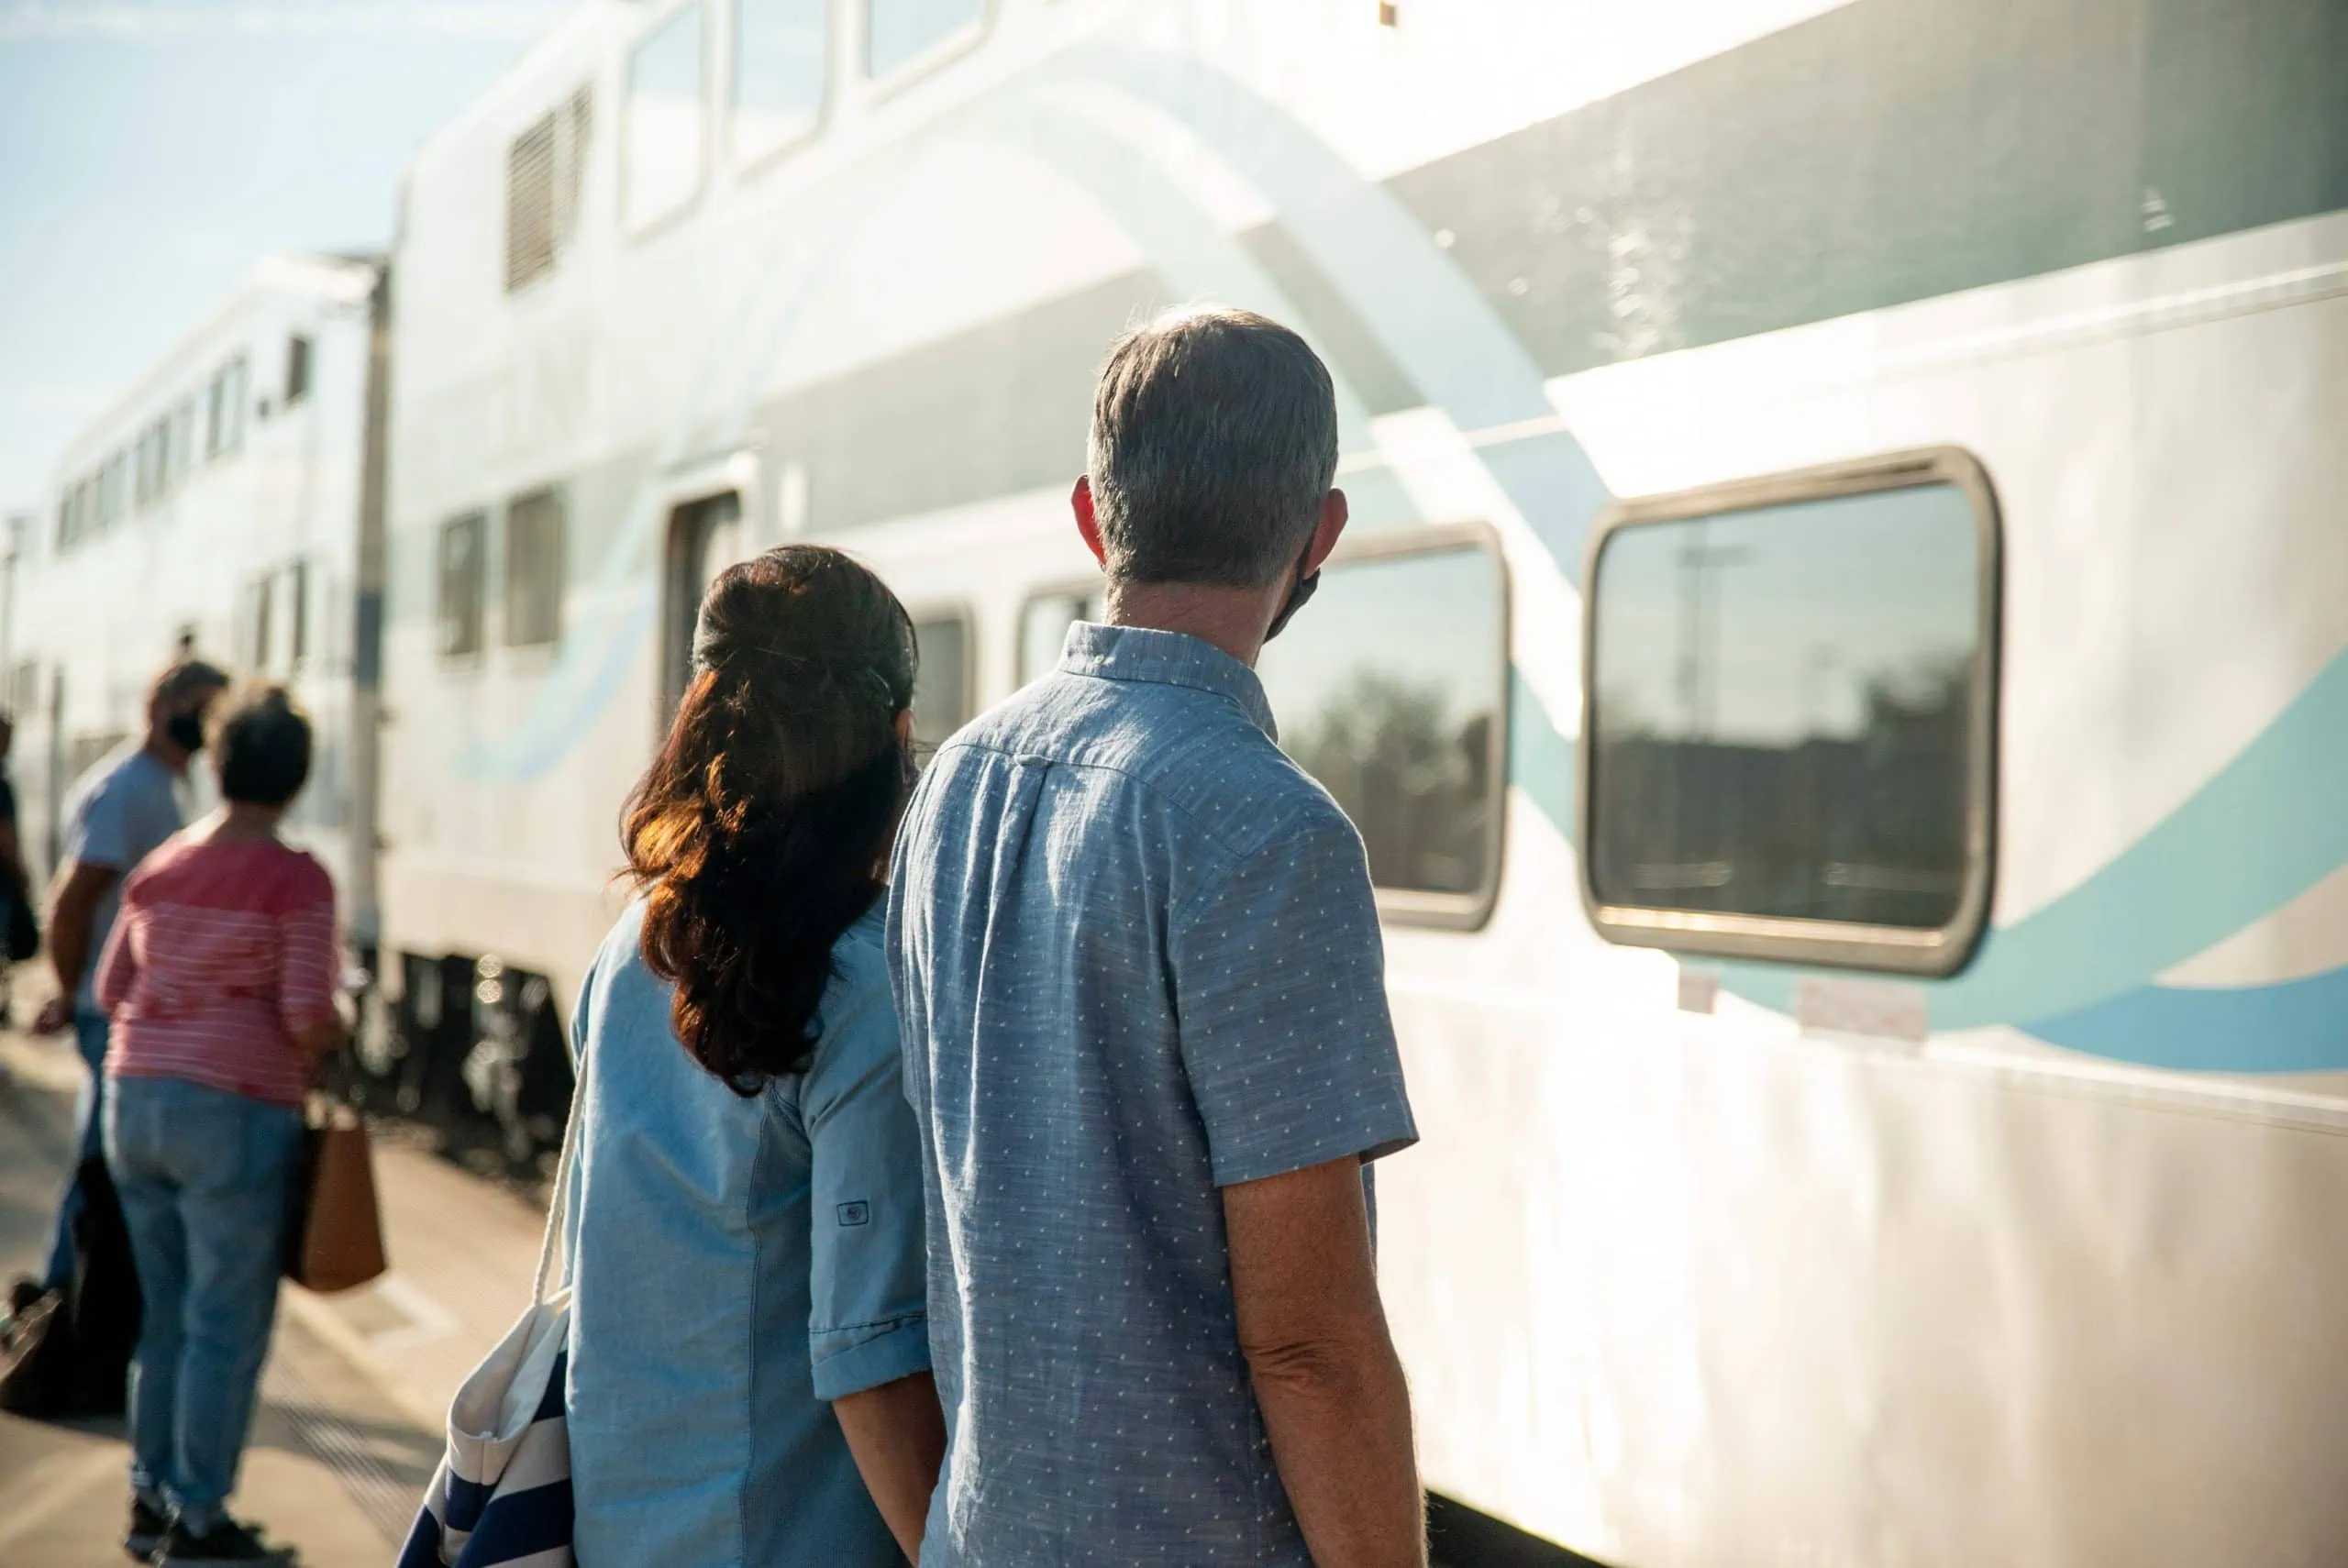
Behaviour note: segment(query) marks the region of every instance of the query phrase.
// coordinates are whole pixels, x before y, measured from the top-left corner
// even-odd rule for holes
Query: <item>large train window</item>
[[[758,162],[798,142],[816,129],[825,105],[828,77],[830,0],[737,0],[735,6],[730,137],[733,158],[738,166]]]
[[[504,642],[508,647],[552,645],[559,638],[563,593],[565,505],[561,491],[544,488],[515,498],[507,508],[504,553]]]
[[[1031,596],[1023,606],[1018,631],[1017,664],[1018,684],[1023,688],[1057,668],[1069,627],[1080,621],[1100,623],[1105,619],[1105,591],[1100,585],[1054,590]]]
[[[702,0],[690,0],[652,28],[636,47],[629,59],[623,129],[624,160],[622,194],[626,224],[632,229],[645,228],[681,211],[698,195],[703,181],[706,137],[704,128],[703,13]]]
[[[868,0],[866,10],[866,64],[868,76],[876,81],[937,57],[956,47],[977,39],[986,17],[988,0]]]
[[[437,610],[438,652],[445,657],[472,656],[481,650],[483,638],[486,516],[475,512],[443,524],[439,537],[437,562],[438,590]]]
[[[1278,718],[1283,748],[1326,788],[1362,834],[1382,912],[1398,921],[1467,928],[1483,923],[1497,890],[1503,820],[1508,675],[1508,613],[1504,568],[1491,535],[1479,527],[1445,526],[1373,536],[1347,544],[1326,567],[1316,598],[1259,656],[1257,670]]]
[[[971,636],[969,616],[958,611],[917,613],[914,623],[918,665],[913,705],[914,740],[925,755],[969,722],[973,709]]]
[[[1998,540],[1994,498],[1980,467],[1961,451],[1934,450],[1621,505],[1602,523],[1588,571],[1581,793],[1584,894],[1598,929],[1617,941],[1704,953],[1941,975],[1960,967],[1978,938],[1988,902],[1994,735]]]

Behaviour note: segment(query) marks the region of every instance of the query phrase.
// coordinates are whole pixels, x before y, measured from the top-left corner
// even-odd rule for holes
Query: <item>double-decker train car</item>
[[[171,660],[200,655],[240,675],[286,682],[317,727],[313,780],[288,814],[287,834],[323,859],[341,889],[350,933],[363,950],[374,933],[371,740],[375,727],[371,628],[360,623],[361,562],[381,488],[381,259],[281,254],[262,259],[217,309],[76,435],[61,456],[51,513],[11,541],[1,639],[15,737],[11,772],[19,800],[19,838],[37,878],[55,867],[72,785],[94,761],[143,735],[150,683]],[[196,767],[188,782],[195,804],[208,801],[208,772]]]
[[[1390,986],[1423,1143],[1380,1168],[1381,1270],[1439,1512],[1468,1543],[1490,1522],[1619,1564],[2329,1562],[2348,1538],[2348,8],[2336,0],[1668,1],[1639,8],[1507,0],[589,0],[419,153],[405,182],[393,272],[380,597],[353,602],[381,656],[381,996],[368,1067],[414,1105],[460,1092],[493,1110],[518,1154],[553,1132],[568,1082],[557,1022],[615,908],[615,819],[681,690],[697,594],[722,563],[785,538],[837,542],[884,572],[919,624],[918,733],[933,741],[1047,667],[1100,589],[1066,513],[1102,350],[1136,318],[1196,299],[1252,306],[1305,331],[1335,376],[1354,526],[1316,601],[1261,661],[1285,743],[1361,827],[1386,920]]]

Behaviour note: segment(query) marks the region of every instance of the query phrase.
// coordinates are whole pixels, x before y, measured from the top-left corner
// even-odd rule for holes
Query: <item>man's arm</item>
[[[1359,1159],[1349,1156],[1279,1176],[1222,1188],[1239,1339],[1283,1485],[1314,1561],[1333,1568],[1424,1568],[1423,1501],[1415,1467],[1408,1391],[1378,1293]]]
[[[45,1007],[37,1028],[43,1032],[54,1032],[70,1021],[72,1007],[90,962],[90,937],[97,906],[120,878],[118,868],[76,860],[58,892],[51,912],[49,943],[52,968],[60,986],[59,995]]]
[[[908,1561],[918,1563],[926,1518],[944,1455],[947,1437],[933,1375],[925,1371],[839,1397],[831,1405],[869,1492]]]

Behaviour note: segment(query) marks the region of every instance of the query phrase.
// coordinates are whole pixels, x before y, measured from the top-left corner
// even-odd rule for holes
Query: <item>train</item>
[[[1385,925],[1390,988],[1423,1144],[1380,1168],[1379,1265],[1439,1517],[1504,1560],[1697,1565],[2331,1562],[2348,1532],[2348,6],[2338,0],[1668,0],[1638,8],[1511,0],[584,0],[414,157],[386,258],[294,262],[317,317],[238,314],[271,414],[244,458],[143,498],[139,452],[226,342],[192,343],[67,454],[55,512],[11,559],[7,666],[30,823],[126,716],[170,636],[260,669],[282,654],[330,724],[318,805],[371,985],[352,1088],[397,1110],[472,1117],[493,1152],[526,1163],[559,1132],[568,1001],[617,905],[615,819],[682,686],[698,593],[724,563],[785,539],[840,544],[885,575],[917,624],[916,734],[933,744],[1045,669],[1102,590],[1065,509],[1106,343],[1161,308],[1213,299],[1297,326],[1334,372],[1354,525],[1316,602],[1260,662],[1287,745],[1361,828]],[[291,333],[313,345],[319,401],[290,415]]]

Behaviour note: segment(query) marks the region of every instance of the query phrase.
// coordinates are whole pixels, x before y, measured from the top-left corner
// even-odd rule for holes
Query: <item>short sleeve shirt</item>
[[[642,964],[640,903],[614,928],[587,977],[572,1022],[582,1098],[569,1227],[573,1297],[567,1406],[579,1561],[662,1567],[881,1568],[903,1561],[859,1475],[828,1402],[926,1369],[924,1220],[915,1128],[905,1099],[877,906],[837,941],[810,1067],[743,1098],[703,1069],[674,1038],[670,988]]]
[[[98,964],[120,906],[123,882],[143,859],[184,825],[172,772],[152,753],[133,741],[94,766],[73,787],[67,802],[61,865],[85,864],[116,870],[120,875],[94,909],[88,949],[90,960],[77,995],[77,1009],[85,1013],[96,1013],[95,984]]]
[[[950,1447],[925,1540],[925,1568],[1069,1563],[1307,1564],[1310,1559],[1278,1474],[1237,1340],[1219,1188],[1345,1157],[1375,1158],[1415,1141],[1385,995],[1381,940],[1361,839],[1327,794],[1278,749],[1263,690],[1251,670],[1204,643],[1168,632],[1078,624],[1057,671],[953,737],[934,758],[905,819],[891,900],[891,954],[931,1217],[930,1331]]]

